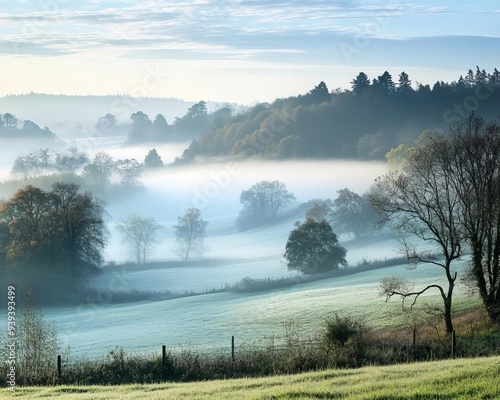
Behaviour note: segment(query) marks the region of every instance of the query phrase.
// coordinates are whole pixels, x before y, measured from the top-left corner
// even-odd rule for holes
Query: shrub
[[[351,316],[340,316],[337,314],[327,319],[324,324],[324,329],[321,335],[321,342],[327,352],[334,360],[336,366],[357,366],[361,363],[367,348],[367,342],[366,340],[368,329],[362,321]]]
[[[16,322],[16,354],[15,364],[18,377],[17,382],[19,384],[33,383],[40,384],[50,384],[54,382],[56,378],[55,374],[54,363],[60,348],[60,341],[54,324],[49,323],[43,320],[40,310],[34,307],[28,299],[23,305]],[[7,344],[7,334],[4,332],[0,332],[0,359],[7,360],[6,346]],[[0,367],[0,372],[4,372]]]

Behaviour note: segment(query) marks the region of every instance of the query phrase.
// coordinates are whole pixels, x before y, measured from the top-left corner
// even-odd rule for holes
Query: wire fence
[[[457,356],[457,344],[455,332],[441,346],[431,347],[427,342],[418,343],[420,338],[416,329],[391,340],[369,339],[362,345],[365,350],[340,344],[332,354],[325,345],[324,338],[315,337],[303,338],[293,335],[266,337],[257,342],[239,342],[234,336],[228,337],[225,345],[179,345],[173,346],[161,345],[149,351],[129,352],[125,348],[118,346],[101,357],[73,356],[68,353],[59,354],[41,364],[19,364],[18,381],[24,385],[96,384],[145,383],[150,382],[222,379],[229,377],[259,376],[294,373],[334,367],[355,367],[366,365],[421,361],[426,361],[467,356],[465,349],[465,337],[460,343],[460,351]],[[371,355],[365,351],[370,347]]]

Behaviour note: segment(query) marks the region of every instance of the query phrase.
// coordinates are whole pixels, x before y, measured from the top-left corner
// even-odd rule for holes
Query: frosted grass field
[[[300,324],[302,333],[306,336],[317,333],[324,318],[336,312],[345,315],[354,315],[362,317],[373,327],[405,323],[399,300],[395,299],[387,303],[378,294],[378,282],[382,277],[395,274],[408,276],[420,286],[442,280],[441,270],[426,265],[410,272],[403,266],[395,266],[352,275],[304,284],[280,290],[252,294],[232,293],[220,293],[148,303],[144,302],[119,305],[104,305],[90,304],[74,307],[44,309],[45,318],[56,322],[64,346],[71,345],[73,355],[86,353],[90,356],[102,356],[118,345],[132,352],[158,350],[163,343],[171,347],[197,348],[203,350],[229,346],[231,335],[237,336],[237,343],[257,341],[263,344],[274,335],[283,336],[283,321],[293,321]],[[465,308],[468,302],[477,302],[457,290],[454,304]],[[439,300],[435,291],[421,299]]]
[[[118,305],[86,304],[76,307],[45,309],[44,316],[56,323],[65,347],[69,345],[73,355],[86,354],[91,357],[103,356],[116,346],[123,346],[128,352],[145,352],[158,351],[163,344],[175,349],[188,348],[202,351],[228,349],[231,336],[235,336],[238,344],[256,342],[260,344],[268,343],[271,337],[283,337],[283,322],[293,322],[299,325],[301,333],[305,338],[319,333],[323,319],[337,312],[343,315],[354,315],[364,318],[372,327],[381,327],[391,324],[408,324],[397,298],[387,303],[378,293],[379,282],[382,277],[396,275],[406,276],[420,287],[429,283],[444,282],[442,271],[434,266],[420,266],[412,271],[402,265],[297,285],[283,289],[258,293],[225,293],[209,294],[150,303],[144,302]],[[287,275],[286,266],[273,258],[248,259],[221,266],[175,268],[122,273],[114,280],[128,282],[130,288],[143,289],[159,288],[199,290],[216,286],[217,282],[235,282],[246,276],[264,277]],[[376,249],[375,254],[395,255],[396,242],[383,235],[384,240],[362,246],[355,242],[350,243],[352,248],[349,253],[352,260],[370,259],[369,254]],[[282,231],[273,227],[266,237],[278,247],[281,240],[286,240],[288,222],[280,224]],[[458,307],[467,308],[467,303],[476,303],[476,299],[470,299],[458,287],[455,303]],[[421,297],[426,301],[440,301],[435,291]],[[264,232],[242,233],[249,240],[253,237],[257,242]],[[277,234],[285,235],[284,239]]]
[[[44,318],[55,323],[64,348],[70,346],[72,356],[103,357],[118,345],[128,352],[157,352],[163,344],[175,349],[182,347],[201,351],[228,348],[231,336],[235,335],[237,344],[256,342],[263,344],[283,335],[283,323],[292,321],[300,326],[300,332],[305,337],[317,334],[325,317],[338,313],[361,316],[373,327],[409,323],[402,315],[400,303],[396,298],[387,304],[378,294],[379,281],[383,276],[406,275],[419,286],[443,280],[442,270],[428,265],[411,271],[403,265],[298,285],[278,290],[251,294],[237,293],[209,294],[156,302],[140,302],[115,305],[107,304],[110,299],[89,299],[78,306],[46,308],[42,310]],[[234,224],[239,208],[239,194],[258,180],[283,180],[301,203],[314,198],[334,198],[337,190],[348,187],[362,194],[385,168],[382,164],[338,162],[310,162],[294,163],[244,162],[240,164],[240,172],[203,205],[202,216],[209,221],[204,257],[222,262],[214,264],[158,269],[105,272],[93,282],[94,287],[115,290],[138,290],[203,291],[238,282],[245,277],[258,278],[289,276],[297,273],[288,271],[282,257],[288,236],[296,220],[303,220],[303,212],[279,223],[241,233],[236,231]],[[196,206],[196,193],[202,193],[227,164],[222,163],[191,167],[173,168],[147,174],[144,178],[147,192],[109,204],[111,238],[105,255],[107,261],[124,262],[128,257],[113,226],[128,215],[152,216],[165,227],[151,256],[152,261],[178,259],[172,249],[175,244],[173,226],[183,206]],[[352,267],[363,260],[380,260],[399,256],[397,242],[388,234],[364,240],[350,241],[348,237],[340,237],[348,251],[347,259]],[[459,308],[466,308],[468,303],[478,301],[464,296],[458,289],[455,303]],[[426,298],[439,300],[437,293],[433,292]]]

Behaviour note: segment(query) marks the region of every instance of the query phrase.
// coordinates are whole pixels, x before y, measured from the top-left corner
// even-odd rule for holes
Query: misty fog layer
[[[337,190],[347,187],[360,194],[367,190],[376,178],[385,172],[386,168],[382,163],[338,161],[290,161],[284,162],[262,161],[251,161],[237,162],[225,162],[166,168],[146,172],[141,179],[148,191],[107,204],[107,208],[112,220],[110,224],[112,235],[106,253],[107,260],[124,261],[118,236],[113,228],[115,222],[132,214],[153,218],[164,227],[161,236],[161,242],[155,249],[151,258],[159,260],[176,258],[170,249],[174,243],[173,227],[176,223],[178,217],[188,208],[199,208],[204,219],[208,220],[206,244],[208,248],[207,256],[216,257],[241,257],[277,254],[282,253],[289,232],[293,226],[293,222],[301,217],[289,221],[275,236],[280,238],[279,244],[275,244],[275,237],[254,244],[258,249],[252,248],[244,234],[237,234],[235,227],[235,221],[241,206],[239,199],[241,192],[260,180],[279,180],[285,183],[289,191],[295,194],[298,203],[303,203],[313,199],[335,198]],[[230,242],[222,235],[232,234]]]

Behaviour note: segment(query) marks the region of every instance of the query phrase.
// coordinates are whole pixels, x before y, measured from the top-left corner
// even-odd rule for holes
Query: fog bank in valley
[[[217,240],[216,236],[232,233],[237,235],[230,240],[245,240],[236,233],[235,221],[241,206],[239,199],[241,192],[261,180],[277,180],[285,182],[287,189],[297,197],[296,205],[315,199],[335,198],[338,190],[346,187],[361,194],[369,188],[375,178],[385,173],[386,169],[384,163],[370,162],[338,161],[255,161],[232,161],[163,168],[145,171],[142,178],[146,191],[110,203],[107,208],[112,218],[111,227],[112,236],[106,253],[108,259],[123,260],[123,253],[117,233],[113,228],[115,222],[132,214],[148,217],[152,217],[165,228],[161,233],[161,241],[152,253],[152,259],[168,259],[176,257],[170,249],[174,244],[173,226],[178,216],[183,214],[187,208],[199,208],[204,219],[209,221],[206,241],[211,257],[225,257],[233,255],[230,244],[223,240]],[[254,256],[258,256],[260,249],[250,249]],[[264,242],[261,250],[268,256]],[[294,226],[291,220],[290,229]]]

